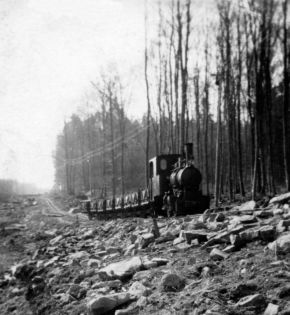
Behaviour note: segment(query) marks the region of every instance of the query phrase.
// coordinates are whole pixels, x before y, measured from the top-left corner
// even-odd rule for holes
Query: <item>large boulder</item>
[[[84,297],[85,297],[86,293],[86,289],[81,286],[77,284],[72,284],[74,285],[71,285],[68,291],[69,296],[70,295],[76,299],[78,299],[78,300]]]
[[[128,302],[132,300],[132,296],[128,293],[119,293],[117,294],[108,295],[104,296],[98,295],[88,301],[87,305],[87,309],[88,315],[100,315],[105,314],[119,306]]]
[[[116,263],[113,263],[103,268],[99,271],[99,275],[102,280],[121,279],[121,280],[131,276],[136,272],[140,270],[142,266],[142,261],[140,257],[136,256],[128,260],[124,260]]]
[[[143,234],[140,239],[139,244],[140,242],[140,247],[143,249],[147,247],[150,243],[154,242],[155,238],[153,233],[145,233],[147,234]]]
[[[225,259],[229,257],[229,254],[222,251],[216,248],[213,248],[211,252],[210,253],[210,257],[214,260],[221,260]]]
[[[171,273],[164,275],[161,280],[161,287],[165,292],[172,291],[179,291],[184,288],[185,284],[185,280],[178,275],[176,274]]]
[[[250,242],[255,240],[259,238],[259,230],[256,228],[251,228],[253,229],[248,229],[239,233],[239,236],[242,242]]]
[[[279,310],[279,305],[274,304],[270,303],[269,303],[264,313],[264,315],[277,315]]]
[[[289,199],[290,201],[290,192],[283,194],[275,197],[271,199],[269,203],[271,204],[276,203],[281,203],[285,202],[286,203]]]
[[[189,245],[193,239],[198,239],[199,243],[201,243],[207,241],[207,233],[203,231],[186,231],[182,230],[180,233],[179,237],[185,239]]]
[[[265,306],[266,301],[264,296],[260,294],[255,294],[253,295],[245,296],[238,301],[235,306],[238,307],[254,307],[258,308],[263,307],[264,304]]]
[[[137,281],[133,283],[129,289],[129,293],[134,296],[138,298],[140,298],[142,296],[147,296],[151,294],[151,290],[145,286],[145,285],[138,281]]]
[[[11,267],[11,270],[12,274],[14,277],[23,281],[30,279],[34,275],[35,271],[35,269],[32,263],[20,263],[16,265]]]
[[[238,207],[238,210],[241,212],[253,211],[254,210],[256,206],[256,202],[253,200],[246,202],[242,204]]]
[[[277,240],[273,242],[268,244],[269,249],[275,251],[279,252],[286,253],[290,251],[290,234],[284,234],[286,235],[282,235],[276,239]]]
[[[270,225],[268,225],[261,227],[259,230],[259,236],[261,240],[266,241],[273,241],[275,238],[276,231],[275,227],[274,227]]]

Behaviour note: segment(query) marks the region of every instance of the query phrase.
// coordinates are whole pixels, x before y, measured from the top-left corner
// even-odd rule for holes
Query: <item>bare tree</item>
[[[285,0],[283,4],[283,53],[284,75],[284,79],[283,83],[284,87],[284,91],[283,114],[283,153],[284,165],[285,181],[286,189],[290,192],[290,170],[289,153],[288,128],[289,112],[290,108],[289,103],[289,66],[290,50],[288,50],[288,31],[287,22],[288,4],[288,0]]]
[[[144,63],[145,69],[144,68],[145,72],[144,71],[145,77],[146,90],[147,106],[147,120],[146,125],[147,129],[146,136],[146,153],[145,157],[146,173],[146,185],[148,185],[149,181],[149,166],[148,162],[149,158],[150,140],[150,128],[151,112],[150,93],[148,75],[148,46],[147,37],[148,19],[148,15],[147,0],[145,0],[145,42],[144,59],[145,65]]]

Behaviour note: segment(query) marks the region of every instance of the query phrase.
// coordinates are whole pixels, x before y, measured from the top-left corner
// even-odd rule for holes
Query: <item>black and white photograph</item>
[[[0,315],[290,315],[290,0],[0,0]]]

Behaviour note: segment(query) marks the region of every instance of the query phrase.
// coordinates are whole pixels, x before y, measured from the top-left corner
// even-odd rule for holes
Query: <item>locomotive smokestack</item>
[[[184,145],[184,149],[186,162],[187,163],[191,160],[193,160],[193,143],[187,143]]]

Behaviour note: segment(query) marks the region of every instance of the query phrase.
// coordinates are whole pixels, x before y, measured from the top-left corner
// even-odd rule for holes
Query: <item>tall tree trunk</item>
[[[215,159],[216,163],[215,168],[215,205],[217,208],[219,203],[220,197],[220,151],[221,143],[220,139],[221,129],[221,110],[222,86],[221,73],[217,73],[218,93],[218,98],[217,119],[217,129],[216,144]]]
[[[103,136],[102,143],[102,172],[103,170],[102,177],[103,181],[102,194],[102,198],[106,198],[106,179],[107,173],[106,156],[105,151],[106,153],[106,141],[107,143],[106,134],[106,111],[104,95],[102,95],[102,132],[103,130],[102,138]]]
[[[243,163],[242,152],[241,131],[241,92],[242,70],[242,59],[241,40],[240,19],[240,11],[239,11],[237,23],[237,27],[238,55],[238,70],[237,91],[237,144],[237,152],[238,162],[239,184],[239,189],[242,196],[246,195],[245,194],[243,176]]]
[[[67,125],[65,121],[64,124],[64,138],[65,156],[65,161],[66,179],[66,190],[68,194],[71,194],[71,187],[70,178],[69,161],[69,153],[68,142]]]
[[[200,99],[199,84],[199,72],[197,68],[197,72],[194,78],[194,86],[195,102],[195,106],[196,126],[196,137],[195,141],[196,143],[197,163],[199,165],[201,165],[202,158],[201,157],[201,152],[200,139],[201,135],[200,128],[200,118],[201,120],[200,113],[200,108],[199,103]]]
[[[206,181],[205,180],[206,186],[206,193],[209,194],[209,169],[208,160],[209,156],[208,151],[208,131],[209,111],[209,92],[208,71],[208,45],[206,42],[205,51],[205,63],[206,61],[205,75],[204,100],[203,104],[204,108],[204,166]]]
[[[146,134],[146,152],[145,156],[146,174],[146,185],[148,188],[149,180],[149,162],[148,164],[149,159],[150,139],[150,125],[151,113],[150,94],[148,76],[148,60],[147,33],[148,21],[147,23],[148,18],[147,5],[147,0],[145,0],[145,46],[144,57],[145,65],[144,63],[145,69],[145,73],[144,71],[145,77],[146,90],[147,106],[147,120],[146,125],[147,129]]]
[[[284,73],[284,89],[283,112],[283,158],[284,164],[285,184],[287,191],[290,191],[290,165],[289,150],[288,131],[289,125],[288,127],[289,113],[289,61],[288,50],[288,31],[287,22],[288,4],[288,0],[285,0],[283,4],[283,49],[284,57],[283,55]]]
[[[114,129],[113,112],[113,108],[112,89],[111,82],[109,82],[109,102],[110,122],[110,129],[111,152],[112,173],[112,199],[113,201],[112,206],[113,211],[115,207],[116,187],[116,176],[115,159],[114,140]]]
[[[187,107],[187,97],[188,75],[188,71],[187,67],[188,63],[189,39],[190,33],[190,21],[191,23],[190,6],[191,2],[192,1],[188,0],[186,4],[186,31],[184,49],[183,48],[183,28],[181,11],[180,6],[180,0],[178,0],[177,5],[177,11],[178,33],[178,54],[180,62],[181,76],[181,89],[182,93],[181,98],[182,99],[181,104],[180,132],[180,154],[183,154],[184,147],[185,141],[185,115]]]

